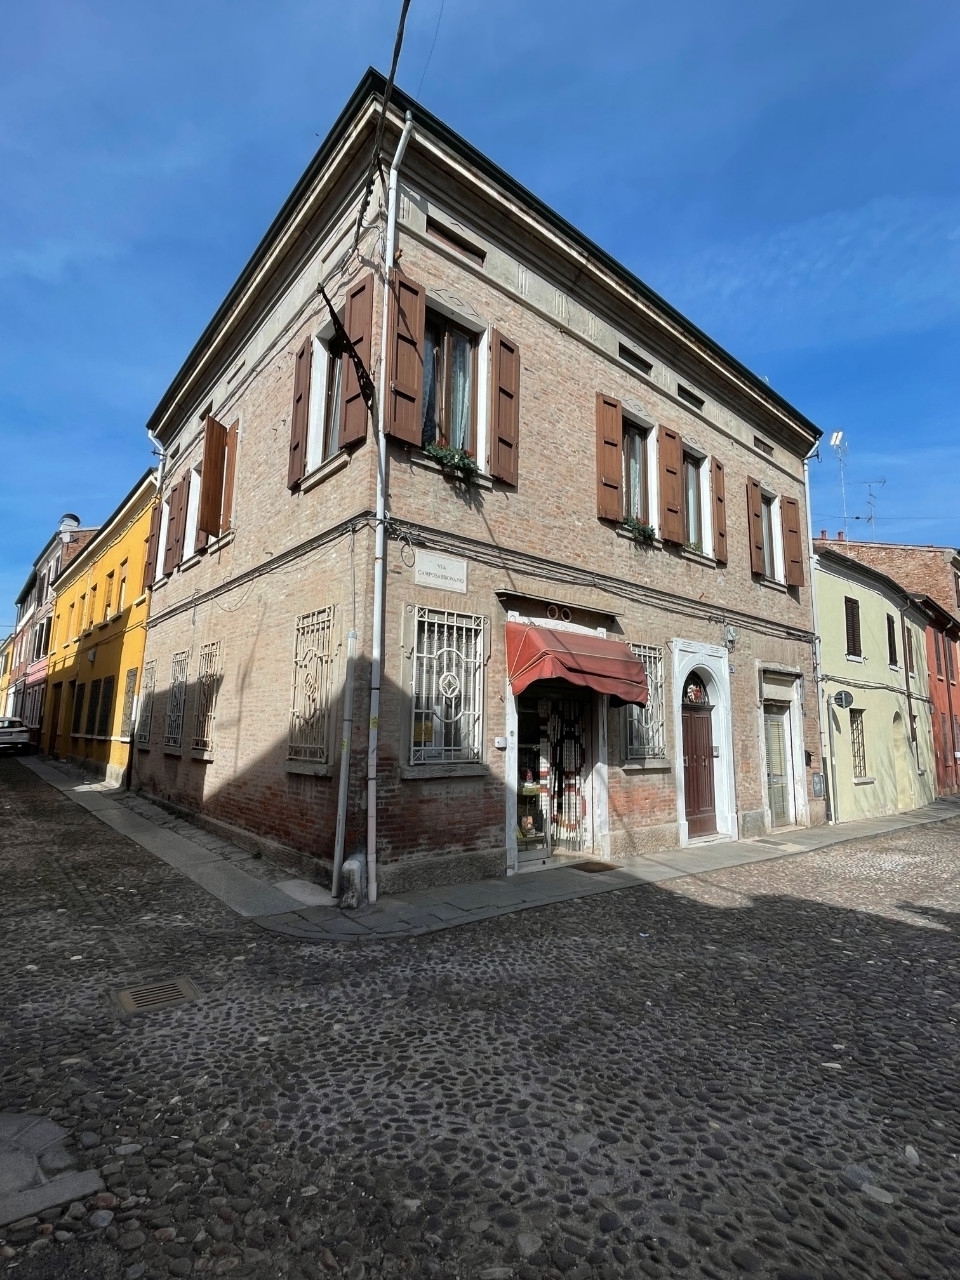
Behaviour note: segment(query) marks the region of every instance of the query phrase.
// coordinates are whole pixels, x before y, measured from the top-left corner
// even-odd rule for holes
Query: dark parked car
[[[34,750],[30,728],[17,718],[9,717],[0,717],[0,751],[10,751],[18,753],[28,752]]]

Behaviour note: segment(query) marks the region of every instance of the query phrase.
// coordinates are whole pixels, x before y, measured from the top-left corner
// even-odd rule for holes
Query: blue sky
[[[554,0],[443,0],[413,0],[398,80],[403,87],[654,287],[822,427],[847,433],[847,501],[851,516],[867,514],[865,482],[878,480],[878,537],[960,545],[957,499],[960,306],[960,7],[952,0],[678,0],[670,5]],[[41,0],[7,10],[0,56],[0,577],[0,629],[13,620],[12,600],[62,512],[72,510],[93,525],[108,515],[152,459],[142,425],[367,67],[388,67],[400,2],[168,0],[163,4]],[[814,527],[841,527],[837,463],[826,447],[813,467]]]

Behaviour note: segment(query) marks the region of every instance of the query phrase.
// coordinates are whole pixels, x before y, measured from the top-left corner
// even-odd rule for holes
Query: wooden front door
[[[684,767],[685,811],[689,836],[693,837],[717,833],[714,781],[714,757],[712,735],[712,709],[708,706],[698,706],[685,704],[682,709],[682,728]]]

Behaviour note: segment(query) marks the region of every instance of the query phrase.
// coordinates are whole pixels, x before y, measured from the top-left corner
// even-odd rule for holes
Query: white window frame
[[[425,311],[432,311],[473,334],[476,342],[476,413],[475,432],[476,436],[474,457],[481,472],[488,476],[490,472],[489,452],[490,378],[491,374],[490,353],[491,329],[478,314],[460,310],[442,295],[428,291],[425,298]]]
[[[184,542],[181,564],[196,554],[196,544],[198,528],[199,505],[202,482],[202,461],[187,470],[188,492]]]
[[[330,746],[333,700],[333,671],[336,652],[335,635],[336,605],[328,605],[297,617],[295,626],[290,721],[288,735],[287,759],[318,765],[330,764]]]
[[[175,749],[181,748],[185,705],[187,677],[189,665],[189,651],[179,651],[173,655],[171,666],[171,679],[168,693],[167,710],[164,737],[164,747]]]
[[[766,580],[785,584],[785,561],[783,539],[781,505],[781,496],[766,488],[761,485],[761,503],[768,502],[770,507],[771,515],[771,526],[773,547],[774,576]]]
[[[655,426],[632,413],[628,407],[622,406],[621,414],[623,447],[621,461],[624,508],[626,512],[628,487],[626,447],[627,431],[639,432],[643,438],[643,451],[646,474],[647,506],[647,523],[659,534],[658,489],[656,433]],[[631,518],[628,512],[626,518]]]
[[[415,609],[410,687],[411,704],[410,717],[409,763],[411,767],[439,765],[478,764],[483,760],[485,681],[485,639],[487,620],[481,615],[465,614],[418,604]],[[452,702],[465,688],[471,691],[470,702],[452,717],[444,716],[442,709],[443,701]],[[424,642],[431,626],[445,631],[445,643],[429,652]],[[460,745],[448,745],[443,741],[446,725],[451,725],[460,720]],[[473,655],[466,657],[463,644],[458,653],[457,631],[473,636]],[[444,670],[437,671],[436,656],[449,653],[453,655],[439,664]],[[452,692],[447,692],[441,683],[446,679]],[[441,745],[434,745],[439,732]],[[428,744],[426,731],[428,724],[430,731]]]
[[[682,450],[684,470],[686,456],[693,458],[697,462],[700,529],[700,554],[713,558],[712,488],[710,470],[710,456],[688,440],[682,439]],[[684,474],[683,481],[684,511],[684,521],[686,526],[686,486]],[[684,546],[689,551],[690,545],[685,541]]]
[[[666,714],[664,653],[662,645],[630,644],[631,651],[643,662],[647,676],[648,699],[647,706],[627,705],[622,708],[622,758],[625,764],[642,764],[648,761],[666,761]],[[631,746],[631,736],[646,739],[643,746]],[[651,749],[647,749],[646,743],[652,741]]]
[[[168,496],[162,500],[157,547],[157,579],[163,578],[167,576],[164,570],[164,562],[170,514],[170,501]]]
[[[308,408],[305,474],[309,475],[341,452],[342,446],[340,439],[342,424],[339,420],[340,405],[334,410],[338,416],[337,429],[337,448],[329,453],[325,452],[326,438],[326,402],[332,363],[330,348],[335,332],[331,323],[312,337],[310,398]]]

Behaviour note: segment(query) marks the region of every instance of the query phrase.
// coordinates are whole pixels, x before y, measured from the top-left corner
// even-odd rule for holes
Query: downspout
[[[915,666],[916,660],[916,654],[912,648],[908,648],[908,635],[906,621],[906,607],[901,607],[900,611],[904,665],[905,687],[908,716],[908,728],[918,773],[923,772],[920,762],[918,737],[915,730],[911,684],[912,674],[909,658],[912,654]]]
[[[367,874],[368,900],[372,905],[377,899],[377,804],[378,728],[382,670],[385,603],[385,568],[387,461],[386,418],[389,299],[389,281],[395,254],[397,190],[399,168],[413,129],[412,113],[408,111],[389,175],[386,237],[384,246],[383,293],[377,434],[378,456],[376,502],[374,585],[368,751],[367,772]]]
[[[340,765],[337,816],[332,877],[332,896],[337,899],[340,895],[340,881],[345,845],[346,821],[353,726],[354,678],[357,632],[352,628],[348,633]]]
[[[832,714],[824,699],[825,690],[822,669],[821,640],[817,602],[815,553],[813,545],[809,474],[809,459],[819,447],[817,443],[803,460],[806,516],[808,537],[808,555],[813,622],[814,628],[813,662],[818,718],[818,728],[821,751],[822,770],[828,823],[833,824],[837,822],[836,807],[836,778],[832,744],[832,721],[828,721],[831,743],[830,756],[827,755],[827,744],[824,737],[823,715],[825,704],[827,717]],[[829,785],[827,769],[822,767],[829,759],[831,763],[831,775]]]
[[[125,790],[130,791],[132,787],[136,737],[142,695],[138,693],[134,698],[130,728],[130,738],[128,746],[128,759],[124,779]],[[156,474],[156,498],[157,502],[162,502],[162,486],[166,457],[165,452],[156,436],[148,428],[147,433],[155,452],[159,454],[159,461]],[[144,624],[145,631],[144,644],[146,646],[146,625]]]

